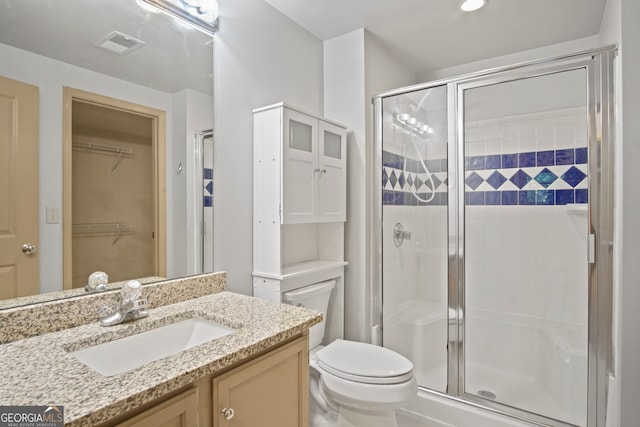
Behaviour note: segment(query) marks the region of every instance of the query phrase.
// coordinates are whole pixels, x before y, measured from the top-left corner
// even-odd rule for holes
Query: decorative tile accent
[[[549,187],[552,183],[558,179],[558,177],[552,172],[547,168],[544,168],[534,179],[541,185],[545,188]]]
[[[587,174],[588,149],[583,147],[534,152],[508,153],[499,155],[473,156],[465,158],[466,173],[465,177],[466,191],[470,194],[465,195],[466,203],[473,205],[565,205],[571,203],[588,203]],[[406,159],[402,156],[384,151],[382,176],[384,205],[405,205],[409,206],[446,205],[448,197],[447,159],[429,159],[424,162],[431,175],[431,181],[420,160]],[[432,179],[436,195],[430,200],[432,188]],[[476,193],[483,195],[469,195]]]
[[[570,185],[575,188],[580,182],[586,178],[586,174],[574,166],[572,166],[562,175],[562,179]]]
[[[507,179],[498,171],[496,170],[487,178],[486,182],[490,185],[496,190],[502,186]]]
[[[529,152],[525,153],[521,153],[517,156],[519,161],[518,165],[520,168],[527,167],[531,167],[536,166],[536,153],[534,152]]]
[[[203,168],[203,187],[205,191],[203,198],[203,207],[213,207],[213,168]]]
[[[575,149],[566,149],[562,150],[556,150],[555,159],[555,165],[571,165],[575,163]]]
[[[549,151],[545,151],[537,152],[536,155],[536,165],[539,166],[551,166],[555,164],[555,154],[553,150]]]
[[[518,188],[522,189],[531,179],[531,177],[525,172],[521,169],[517,169],[519,170],[510,178],[510,181],[514,183]]]
[[[401,189],[405,188],[404,187],[405,181],[404,173],[402,172],[399,174],[398,183]]]
[[[476,172],[472,172],[466,179],[465,181],[468,186],[474,190],[485,180],[481,177]]]
[[[503,154],[502,157],[502,168],[517,168],[518,166],[518,155],[516,154]]]
[[[392,171],[390,177],[389,176],[389,181],[392,187],[396,187],[395,186],[398,180],[396,176],[396,175],[395,171]]]

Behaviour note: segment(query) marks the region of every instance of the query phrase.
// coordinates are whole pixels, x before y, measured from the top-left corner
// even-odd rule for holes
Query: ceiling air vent
[[[120,55],[126,55],[138,48],[146,44],[146,43],[133,37],[117,31],[113,31],[105,37],[95,43],[95,46],[105,50],[111,53],[114,53]]]

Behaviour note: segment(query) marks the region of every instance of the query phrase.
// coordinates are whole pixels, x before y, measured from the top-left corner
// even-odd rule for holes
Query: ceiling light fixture
[[[395,124],[413,134],[422,138],[428,138],[426,137],[434,132],[433,128],[421,122],[416,118],[408,114],[403,113],[393,115],[393,120]]]
[[[162,12],[213,37],[219,29],[218,4],[217,0],[139,0],[142,2],[158,9]]]
[[[478,10],[486,5],[487,1],[485,0],[463,0],[459,5],[460,9],[465,12],[469,12]]]

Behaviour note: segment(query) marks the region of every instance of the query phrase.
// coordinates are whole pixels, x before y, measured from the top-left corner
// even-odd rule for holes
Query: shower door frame
[[[589,159],[588,188],[589,193],[588,232],[594,236],[593,261],[588,264],[588,358],[587,427],[604,427],[605,422],[609,375],[612,371],[613,238],[614,150],[613,64],[617,49],[614,45],[601,48],[563,56],[492,69],[458,77],[403,88],[378,95],[373,100],[374,108],[373,193],[371,215],[371,275],[373,284],[371,306],[372,342],[382,344],[383,313],[382,236],[382,102],[384,98],[446,85],[447,89],[449,201],[448,206],[448,364],[448,388],[446,393],[420,387],[422,391],[439,395],[542,426],[572,426],[566,423],[479,397],[464,392],[465,369],[464,356],[465,283],[464,278],[465,198],[464,183],[464,91],[472,88],[578,69],[585,69]]]
[[[190,266],[193,270],[193,274],[201,274],[205,272],[205,230],[204,207],[204,188],[203,184],[204,160],[204,143],[206,139],[214,139],[213,129],[208,129],[194,134],[194,148],[192,154],[194,173],[189,176],[190,181],[188,185],[191,187],[194,199],[193,208],[192,212],[194,228],[192,235],[194,241],[192,245],[193,255],[193,260]],[[210,248],[212,253],[214,248]]]

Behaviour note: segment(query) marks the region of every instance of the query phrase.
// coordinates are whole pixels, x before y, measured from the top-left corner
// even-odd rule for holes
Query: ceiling
[[[264,0],[320,39],[325,40],[362,28],[366,29],[401,61],[417,74],[469,62],[576,39],[597,34],[606,0],[490,0],[486,7],[474,13],[462,13],[457,7],[457,0]],[[154,14],[141,10],[133,0],[0,0],[0,42],[65,62],[169,93],[188,88],[207,94],[212,94],[213,51],[210,37],[194,29],[189,28],[162,14]],[[146,45],[125,56],[116,55],[96,48],[94,44],[115,29],[144,41]]]
[[[323,41],[364,27],[412,70],[420,73],[563,42],[598,34],[606,0],[488,0],[488,4],[481,10],[470,13],[460,12],[457,0],[264,0]]]
[[[91,70],[165,92],[172,93],[188,88],[207,94],[212,94],[213,49],[211,44],[212,38],[194,29],[190,28],[163,14],[145,12],[132,0],[0,0],[0,43],[12,46]],[[93,45],[115,30],[145,41],[145,45],[123,57],[100,49]]]

